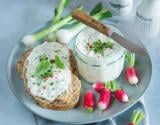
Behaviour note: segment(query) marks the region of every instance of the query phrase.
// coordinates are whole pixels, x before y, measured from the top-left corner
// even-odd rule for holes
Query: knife
[[[145,55],[146,53],[145,49],[142,48],[130,41],[126,39],[122,36],[117,33],[112,31],[109,27],[96,20],[90,16],[88,15],[84,12],[80,10],[76,9],[75,8],[72,12],[72,17],[85,24],[88,26],[89,26],[98,31],[109,37],[110,37],[122,46],[130,51],[138,54]]]

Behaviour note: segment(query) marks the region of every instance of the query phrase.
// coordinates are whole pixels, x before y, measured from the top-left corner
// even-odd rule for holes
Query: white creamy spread
[[[79,51],[86,56],[89,57],[96,59],[102,59],[107,57],[111,57],[115,55],[120,51],[121,47],[120,45],[110,38],[102,34],[97,31],[90,28],[86,29],[83,33],[82,31],[77,37],[76,42],[76,46]],[[95,53],[94,51],[90,49],[90,45],[92,45],[95,41],[99,40],[103,43],[104,42],[105,42],[109,41],[113,43],[113,45],[112,49],[110,48],[106,48],[103,53],[103,55],[99,53]]]
[[[44,98],[50,101],[52,101],[56,99],[59,95],[68,89],[69,85],[71,82],[71,75],[69,59],[69,52],[67,48],[60,44],[55,42],[44,42],[44,43],[36,47],[32,50],[30,54],[27,58],[27,60],[26,60],[28,64],[26,66],[26,77],[30,91],[34,96],[36,96]],[[57,68],[53,63],[52,72],[52,76],[47,78],[48,79],[42,79],[35,77],[33,77],[34,72],[36,69],[36,67],[39,62],[39,57],[45,54],[49,59],[54,59],[56,55],[60,55],[59,56],[64,64],[64,69],[61,69]]]

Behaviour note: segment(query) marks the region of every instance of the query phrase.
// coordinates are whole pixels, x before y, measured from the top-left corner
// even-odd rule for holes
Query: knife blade
[[[94,20],[94,16],[92,17],[87,14],[84,12],[80,10],[76,9],[72,11],[72,17],[85,24],[88,26],[89,26],[98,31],[109,37],[110,37],[122,46],[128,50],[135,53],[139,54],[144,55],[146,54],[146,50],[143,48],[142,48],[134,43],[128,40],[122,36],[117,33],[112,31],[109,27],[103,24],[95,19]]]

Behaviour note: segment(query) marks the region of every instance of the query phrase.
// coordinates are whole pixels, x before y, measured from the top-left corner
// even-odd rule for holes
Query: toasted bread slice
[[[79,100],[80,94],[81,85],[81,81],[78,78],[78,73],[76,61],[73,54],[72,53],[71,49],[70,52],[70,62],[71,66],[70,68],[72,72],[72,81],[70,85],[68,90],[64,92],[60,95],[53,101],[49,101],[43,98],[34,96],[31,93],[29,88],[28,87],[27,78],[26,80],[25,74],[26,70],[25,69],[25,61],[28,56],[32,50],[31,48],[30,50],[26,51],[19,59],[16,64],[17,70],[19,74],[21,79],[24,81],[26,89],[30,96],[34,99],[37,104],[44,108],[52,109],[57,110],[67,110],[71,109],[76,106]]]

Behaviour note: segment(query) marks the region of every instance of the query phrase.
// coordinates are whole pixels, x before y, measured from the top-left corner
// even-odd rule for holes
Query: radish
[[[111,99],[111,93],[109,89],[107,88],[106,88],[100,92],[100,97],[98,102],[98,106],[101,111],[109,108]]]
[[[127,79],[130,84],[137,84],[138,83],[138,79],[136,71],[137,70],[133,67],[127,67],[126,71],[125,72],[126,79]]]
[[[144,114],[140,111],[134,110],[133,115],[132,113],[131,122],[127,125],[138,125],[144,118]]]
[[[115,98],[119,101],[122,102],[128,102],[129,101],[128,96],[124,90],[122,89],[117,89],[114,93]]]
[[[93,92],[90,90],[86,91],[86,92],[84,96],[84,101],[83,105],[86,111],[89,112],[93,112],[95,105],[95,100],[94,102],[95,98]]]
[[[95,88],[93,89],[99,93],[105,88],[103,87],[105,87],[103,82],[99,81],[95,82],[97,83],[94,83],[92,87]]]
[[[128,102],[129,101],[128,97],[126,93],[123,89],[120,89],[118,88],[115,80],[108,82],[105,84],[105,88],[106,86],[109,90],[110,88],[110,90],[114,95],[117,100],[121,102]]]
[[[137,72],[135,68],[134,69],[135,58],[135,54],[131,53],[127,53],[126,56],[126,58],[128,65],[125,71],[125,76],[128,82],[133,85],[136,85],[138,82]]]

